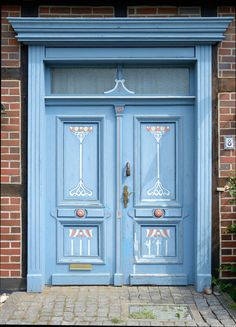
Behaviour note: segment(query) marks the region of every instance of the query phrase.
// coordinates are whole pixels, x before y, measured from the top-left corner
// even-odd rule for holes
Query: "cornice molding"
[[[141,18],[107,18],[103,19],[91,18],[39,18],[9,17],[8,19],[16,33],[17,40],[26,44],[57,45],[72,45],[83,46],[92,44],[101,46],[114,45],[139,46],[140,44],[149,46],[174,44],[212,44],[224,39],[224,33],[234,17],[217,17],[165,18],[149,18],[145,19]]]

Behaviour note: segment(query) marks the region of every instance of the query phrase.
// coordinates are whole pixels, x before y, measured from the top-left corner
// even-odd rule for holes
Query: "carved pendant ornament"
[[[79,181],[77,185],[69,191],[70,196],[84,197],[88,197],[92,196],[93,193],[94,192],[84,185],[83,176],[83,144],[85,137],[89,135],[92,132],[93,128],[92,126],[77,126],[75,127],[70,127],[69,130],[78,138],[79,142],[79,155],[80,153],[79,160]]]
[[[170,191],[162,185],[162,183],[160,179],[160,142],[164,134],[165,134],[170,130],[170,126],[147,126],[146,128],[148,132],[152,134],[156,141],[157,149],[157,172],[156,181],[154,185],[150,188],[147,191],[147,195],[150,196],[168,196],[170,195]]]

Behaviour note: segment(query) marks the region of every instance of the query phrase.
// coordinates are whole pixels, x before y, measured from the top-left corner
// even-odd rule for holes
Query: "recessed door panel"
[[[102,201],[104,185],[101,176],[103,167],[104,149],[104,118],[100,117],[89,117],[89,120],[84,117],[73,118],[67,117],[58,117],[57,122],[57,149],[58,185],[58,195],[59,205],[71,203],[98,204],[103,205]]]
[[[178,185],[178,181],[181,177],[182,173],[181,165],[179,164],[182,148],[181,131],[182,119],[176,117],[171,119],[166,117],[166,119],[160,117],[158,121],[153,118],[136,116],[134,119],[135,137],[135,141],[134,146],[136,150],[135,165],[136,174],[135,179],[136,190],[135,205],[139,206],[151,206],[165,203],[174,206],[181,205],[181,190]]]

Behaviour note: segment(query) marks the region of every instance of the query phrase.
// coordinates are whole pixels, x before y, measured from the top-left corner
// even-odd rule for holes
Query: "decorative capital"
[[[115,106],[115,111],[117,116],[119,116],[123,114],[125,109],[125,106],[121,105],[117,106]]]

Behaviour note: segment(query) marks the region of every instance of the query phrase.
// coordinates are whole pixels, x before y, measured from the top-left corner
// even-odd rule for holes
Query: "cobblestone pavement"
[[[107,325],[146,326],[220,326],[231,327],[236,326],[235,311],[228,309],[220,296],[210,295],[195,292],[193,286],[185,287],[133,286],[116,287],[108,286],[89,286],[57,287],[46,287],[43,293],[36,293],[16,292],[12,293],[8,299],[0,308],[0,324],[28,325],[26,324],[45,325]],[[129,304],[136,305],[142,304],[144,309],[151,305],[171,304],[179,307],[182,305],[187,305],[191,314],[190,319],[186,320],[181,320],[179,314],[171,321],[154,319],[147,314],[148,312],[141,312],[141,318],[135,319],[129,315]]]

